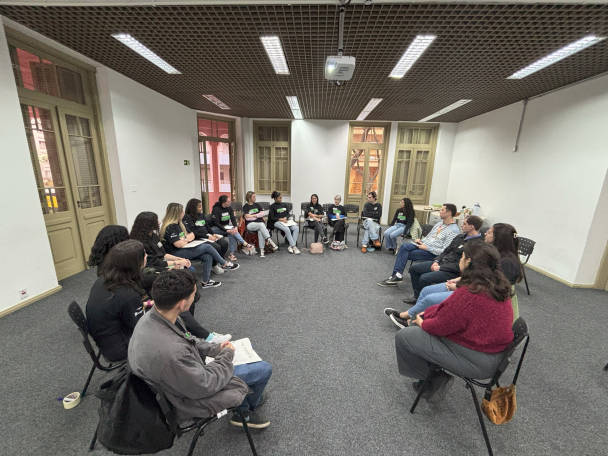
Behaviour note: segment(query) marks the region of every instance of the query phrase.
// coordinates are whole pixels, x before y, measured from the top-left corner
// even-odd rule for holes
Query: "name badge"
[[[162,242],[159,241],[157,245],[160,249],[162,246]]]

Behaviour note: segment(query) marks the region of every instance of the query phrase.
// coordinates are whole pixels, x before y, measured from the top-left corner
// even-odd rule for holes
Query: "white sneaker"
[[[219,264],[216,264],[216,265],[212,267],[212,271],[217,274],[224,274],[224,270],[222,268]]]
[[[265,258],[265,254],[263,249],[261,249],[260,252],[260,258]]]
[[[231,334],[227,334],[223,335],[218,333],[210,333],[213,337],[207,342],[212,343],[219,344],[223,342],[228,341],[232,338]]]
[[[270,246],[273,250],[277,250],[278,248],[278,247],[273,241],[271,238],[268,238],[268,242]]]
[[[288,252],[293,254],[294,252],[293,248],[290,246],[289,246],[287,250],[288,250]]]
[[[293,253],[297,255],[301,254],[300,253],[299,249],[295,246],[293,248]]]

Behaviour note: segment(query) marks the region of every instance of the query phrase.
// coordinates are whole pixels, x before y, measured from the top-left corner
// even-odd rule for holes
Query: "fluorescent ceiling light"
[[[231,108],[228,106],[216,97],[213,95],[204,95],[202,96],[215,104],[222,109],[227,110]]]
[[[365,119],[369,114],[383,99],[381,98],[372,98],[356,119],[360,121]]]
[[[414,64],[419,57],[420,57],[436,38],[434,35],[418,35],[410,45],[392,71],[389,76],[395,78],[402,78],[406,73]]]
[[[298,100],[296,96],[286,96],[288,102],[292,111],[295,120],[296,119],[303,119],[303,118],[299,104]]]
[[[456,102],[440,110],[435,113],[420,120],[420,122],[428,121],[429,120],[442,115],[446,113],[456,109],[472,101],[472,100],[463,99]]]
[[[181,74],[181,72],[176,69],[141,43],[130,35],[123,33],[111,34],[116,39],[143,57],[169,74]]]
[[[584,49],[606,39],[605,37],[598,37],[594,35],[589,35],[560,49],[522,69],[510,76],[506,79],[522,79],[544,68]]]
[[[289,75],[289,70],[281,44],[279,37],[275,36],[265,36],[260,38],[263,44],[276,73],[278,74]]]

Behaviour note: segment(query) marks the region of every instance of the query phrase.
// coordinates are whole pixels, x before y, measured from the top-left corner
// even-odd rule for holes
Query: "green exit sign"
[[[184,164],[185,166],[189,166],[190,165],[190,161],[188,160],[184,160]]]

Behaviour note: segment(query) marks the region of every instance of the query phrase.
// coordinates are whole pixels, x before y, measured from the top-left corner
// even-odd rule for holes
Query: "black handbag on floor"
[[[154,394],[143,380],[133,374],[128,363],[120,369],[114,378],[102,384],[95,394],[101,401],[99,409],[99,422],[97,430],[97,438],[104,447],[117,454],[134,455],[155,453],[172,447],[175,435],[171,432]]]

